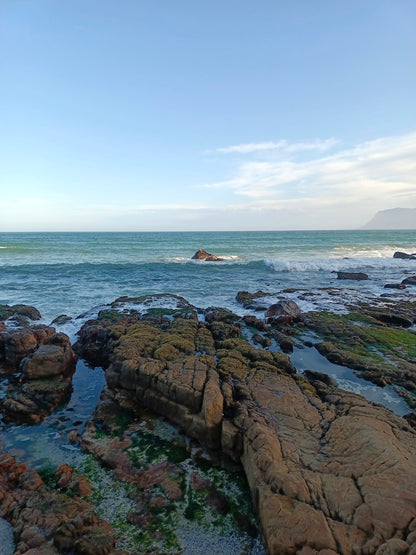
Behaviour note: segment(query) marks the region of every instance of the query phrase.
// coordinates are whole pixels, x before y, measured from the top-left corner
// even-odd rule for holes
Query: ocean
[[[298,231],[293,232],[51,233],[0,233],[0,304],[30,304],[41,310],[43,324],[49,324],[59,315],[66,314],[72,319],[56,328],[68,334],[72,342],[76,341],[76,334],[86,319],[95,317],[103,306],[122,296],[135,297],[163,293],[180,295],[197,307],[222,306],[242,315],[248,312],[236,300],[237,291],[255,292],[261,290],[270,294],[264,302],[271,303],[280,298],[295,299],[302,311],[317,310],[346,311],[349,304],[385,296],[416,300],[416,286],[401,290],[383,288],[386,283],[399,283],[408,275],[416,275],[416,261],[393,259],[394,251],[416,252],[416,231]],[[73,392],[69,405],[61,407],[39,424],[29,426],[0,423],[0,442],[5,450],[19,453],[20,459],[36,469],[54,467],[67,463],[84,473],[89,458],[81,449],[68,441],[68,434],[76,425],[81,431],[90,419],[104,384],[104,373],[99,369],[92,369],[79,360],[73,379]],[[295,346],[291,359],[298,372],[308,369],[318,370],[331,376],[341,388],[361,394],[371,401],[383,404],[399,415],[408,414],[409,408],[393,386],[380,387],[356,376],[352,370],[329,362],[313,347]],[[246,536],[236,533],[226,536],[182,523],[177,533],[186,554],[222,553],[264,555],[259,537],[247,540]],[[103,500],[98,510],[100,515],[114,524],[117,520],[126,521],[132,502],[107,470],[98,467]],[[12,529],[0,518],[0,536],[5,554],[13,553]],[[370,279],[363,281],[346,281],[337,279],[336,271],[366,272]],[[191,258],[199,248],[223,258],[221,262],[196,261]],[[119,547],[135,552],[134,543],[124,538]],[[6,395],[8,381],[6,376],[0,383],[0,398]],[[175,299],[156,299],[152,302],[168,303]],[[169,425],[154,418],[154,426]]]
[[[298,302],[303,310],[342,310],[343,303],[383,295],[398,295],[402,298],[415,298],[416,288],[401,291],[384,289],[385,283],[398,283],[410,272],[416,273],[416,261],[393,259],[394,251],[416,252],[416,231],[291,231],[259,232],[189,232],[69,233],[0,233],[0,304],[29,304],[38,307],[46,324],[62,313],[74,318],[96,306],[109,303],[121,296],[138,296],[157,293],[169,293],[182,296],[197,307],[222,306],[240,313],[245,312],[235,299],[238,290],[259,291],[276,294],[288,288],[307,290],[285,294]],[[367,272],[370,280],[361,282],[338,280],[335,271]],[[212,263],[190,259],[199,248],[224,258],[223,262]],[[333,290],[342,290],[342,294],[336,295]]]

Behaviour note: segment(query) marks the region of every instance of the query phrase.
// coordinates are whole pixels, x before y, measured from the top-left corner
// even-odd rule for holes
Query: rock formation
[[[103,321],[90,321],[81,330],[78,348],[84,355],[100,353],[100,360],[106,364],[106,386],[101,403],[133,410],[139,406],[149,408],[183,428],[189,436],[212,448],[220,449],[242,465],[247,476],[267,552],[273,554],[304,554],[415,553],[416,531],[416,433],[406,422],[381,406],[373,405],[357,395],[339,390],[328,379],[310,372],[308,378],[295,375],[289,360],[282,354],[255,348],[241,337],[243,322],[229,312],[210,308],[205,315],[205,322],[198,321],[195,313],[170,313],[149,319],[129,316],[113,324]]]
[[[192,259],[208,261],[223,261],[224,259],[208,253],[202,249],[199,249],[192,257]]]
[[[90,504],[79,497],[85,494],[89,495],[90,491],[85,483],[85,478],[79,477],[75,480],[72,475],[72,469],[67,465],[58,469],[56,489],[47,486],[37,472],[29,469],[7,453],[0,450],[0,517],[12,523],[16,544],[15,555],[58,555],[64,553],[92,555],[103,555],[114,553],[115,541],[113,529],[106,521],[100,520]],[[66,495],[62,490],[67,490],[71,488],[71,495]],[[65,471],[70,474],[67,481],[64,476]]]
[[[416,253],[408,254],[403,252],[397,251],[396,251],[393,256],[393,258],[406,259],[416,260]]]
[[[401,284],[406,285],[416,285],[416,276],[411,276],[402,280]]]
[[[368,280],[369,278],[367,274],[366,273],[358,272],[346,272],[340,271],[335,273],[337,273],[337,279],[344,280],[358,280],[356,281],[364,280]]]
[[[40,421],[69,396],[72,390],[72,382],[71,377],[75,369],[76,356],[72,350],[68,337],[62,333],[56,333],[55,328],[39,325],[20,328],[5,329],[0,332],[0,367],[3,373],[10,374],[10,383],[6,397],[1,403],[1,410],[6,421],[21,421],[35,423]]]

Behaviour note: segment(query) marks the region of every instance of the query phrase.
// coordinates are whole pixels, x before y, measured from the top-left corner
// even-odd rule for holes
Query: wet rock
[[[271,344],[271,342],[269,338],[260,334],[256,334],[254,335],[253,336],[253,343],[256,345],[260,345],[264,348],[269,347]]]
[[[356,281],[364,280],[368,280],[369,278],[367,274],[366,273],[358,272],[344,272],[340,271],[335,273],[337,273],[337,279],[344,280],[358,280]]]
[[[384,325],[378,320],[372,317],[371,314],[386,314],[386,313],[365,307],[365,314],[357,312],[341,315],[313,312],[307,314],[304,319],[305,325],[320,336],[322,341],[315,346],[319,352],[331,362],[351,368],[357,371],[360,376],[382,387],[391,384],[401,386],[413,393],[416,389],[416,337],[410,330]],[[414,318],[416,303],[390,303],[392,308],[385,319],[406,324],[409,317]]]
[[[0,451],[0,515],[13,526],[16,543],[15,554],[32,553],[57,555],[64,552],[100,554],[107,555],[115,549],[114,531],[109,524],[99,519],[90,504],[78,498],[69,497],[45,485],[38,474],[17,461],[7,453]]]
[[[265,314],[268,323],[273,325],[286,324],[290,325],[294,323],[298,318],[300,314],[300,309],[296,302],[289,300],[283,300],[271,305],[268,309]]]
[[[394,283],[392,284],[388,284],[384,285],[384,288],[393,289],[397,289],[402,290],[406,289],[406,286],[404,284],[400,283],[401,284]]]
[[[72,350],[68,336],[62,333],[58,333],[52,337],[45,340],[34,353],[25,358],[22,362],[20,367],[23,379],[30,380],[50,377],[65,374],[69,371],[73,372],[76,356]]]
[[[256,310],[257,308],[261,308],[266,310],[266,306],[262,306],[261,302],[263,298],[271,296],[269,294],[262,291],[258,291],[254,293],[250,293],[247,291],[239,291],[237,294],[236,299],[244,308]]]
[[[41,316],[40,312],[33,306],[24,305],[18,304],[20,305],[15,305],[11,306],[7,305],[0,305],[0,320],[5,320],[15,315],[20,315],[26,317],[30,320],[40,320]]]
[[[393,258],[403,259],[407,259],[416,260],[416,253],[410,254],[404,252],[396,251],[393,256]]]
[[[52,321],[51,325],[56,325],[60,326],[72,320],[72,318],[64,314],[58,316]]]
[[[269,329],[269,326],[262,320],[253,315],[245,315],[242,319],[245,324],[250,327],[254,327],[256,329],[260,331],[265,331]]]
[[[208,253],[202,249],[199,249],[192,257],[192,259],[208,261],[222,261],[225,259],[216,256],[212,254]]]
[[[3,362],[4,368],[15,376],[6,393],[6,398],[1,401],[1,408],[4,413],[4,419],[8,422],[13,421],[35,423],[39,422],[60,404],[70,397],[72,389],[72,382],[71,378],[75,368],[76,357],[72,350],[68,337],[64,334],[56,334],[55,329],[47,326],[34,326],[30,328],[13,330],[0,333],[0,363]]]
[[[291,353],[293,352],[294,344],[295,343],[293,339],[286,334],[276,329],[273,329],[273,331],[269,332],[269,335],[275,339],[284,353]]]
[[[397,326],[405,328],[409,328],[413,325],[413,321],[400,315],[389,312],[370,311],[366,312],[372,317],[381,322],[385,323],[389,325]]]
[[[401,283],[403,285],[416,285],[416,276],[410,276],[410,277],[403,279]]]

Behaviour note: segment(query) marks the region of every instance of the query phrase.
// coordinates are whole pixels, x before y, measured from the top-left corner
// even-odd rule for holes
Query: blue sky
[[[113,230],[333,229],[361,227],[378,210],[396,207],[416,207],[416,1],[407,0],[2,0],[0,11],[0,53],[2,84],[0,91],[0,231]]]

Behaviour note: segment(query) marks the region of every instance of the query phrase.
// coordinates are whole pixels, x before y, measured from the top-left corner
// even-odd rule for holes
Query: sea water
[[[302,310],[339,309],[340,304],[385,294],[398,295],[402,298],[416,298],[416,286],[402,291],[384,289],[385,283],[399,283],[409,273],[416,274],[416,261],[392,258],[395,251],[416,252],[416,231],[279,231],[273,232],[223,232],[97,233],[0,233],[0,304],[22,303],[37,306],[46,324],[61,313],[75,317],[94,306],[108,303],[121,296],[139,296],[152,293],[169,293],[182,296],[196,306],[203,308],[211,305],[222,306],[242,312],[234,297],[239,290],[277,292],[290,288],[305,289],[315,294],[291,293],[295,300],[299,299]],[[335,271],[366,272],[370,280],[358,282],[338,280]],[[225,259],[216,263],[192,260],[192,256],[200,248]],[[345,290],[340,297],[328,288]]]

